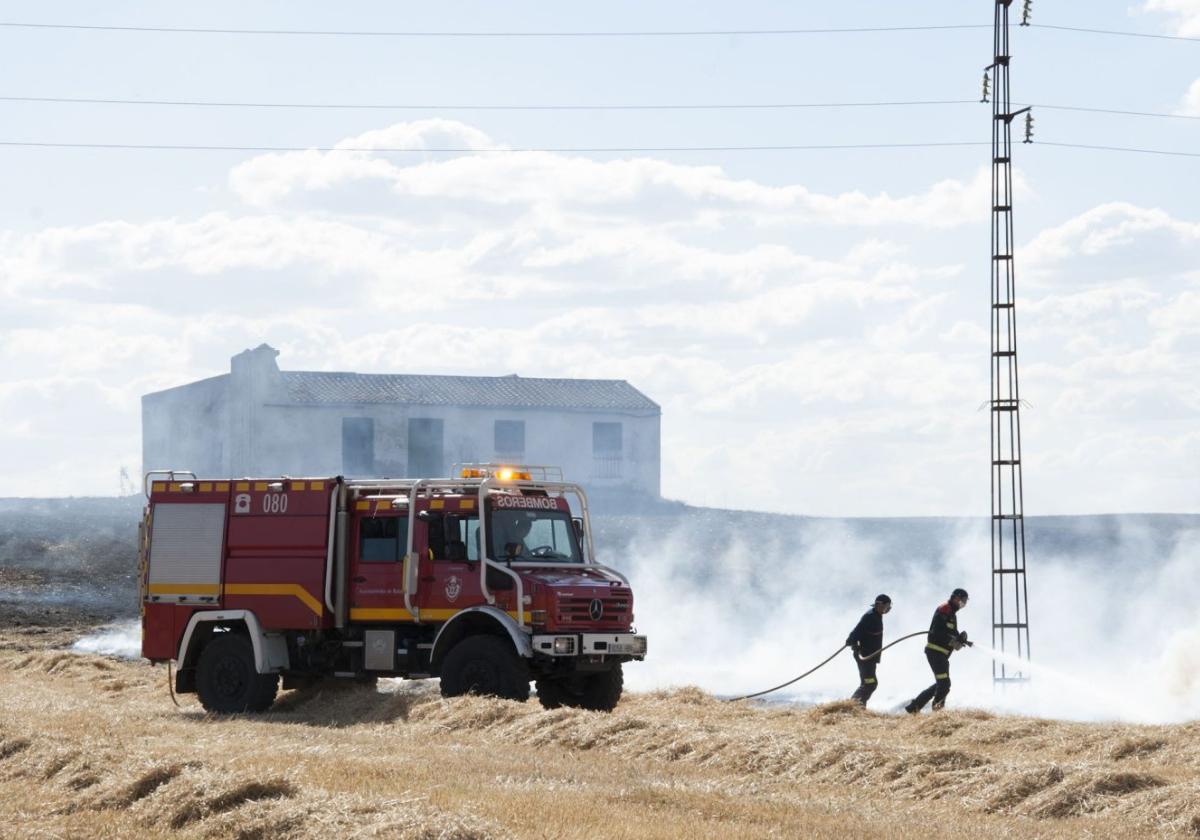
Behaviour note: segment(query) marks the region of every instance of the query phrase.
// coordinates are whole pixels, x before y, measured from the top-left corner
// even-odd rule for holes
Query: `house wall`
[[[224,375],[144,396],[142,402],[143,471],[154,469],[190,469],[198,475],[213,476],[228,475],[230,462],[227,446],[230,422],[229,418],[228,377]]]
[[[423,418],[443,421],[443,448],[440,475],[447,475],[453,463],[508,461],[514,453],[499,453],[494,450],[494,424],[496,420],[516,420],[525,422],[525,463],[561,466],[565,477],[593,487],[628,487],[657,496],[660,489],[660,416],[609,412],[569,411],[538,409],[459,408],[439,406],[388,405],[310,406],[281,404],[264,406],[260,414],[259,444],[253,456],[264,472],[296,475],[347,474],[347,467],[342,458],[342,420],[348,417],[365,417],[374,420],[374,476],[410,477],[409,419]],[[622,423],[622,451],[619,459],[593,457],[593,424],[597,422]]]
[[[294,475],[350,475],[354,477],[408,477],[418,470],[429,477],[446,476],[454,463],[516,461],[518,453],[494,451],[495,420],[517,420],[525,423],[525,450],[521,463],[560,466],[566,479],[597,489],[660,495],[660,416],[657,411],[619,412],[519,408],[507,409],[390,404],[300,405],[289,403],[272,348],[263,345],[232,357],[231,373],[143,397],[143,461],[145,468],[188,468],[203,476]],[[428,470],[415,466],[409,420],[422,419],[442,420],[443,433],[441,462]],[[343,419],[371,418],[373,452],[368,473],[343,458]],[[621,423],[621,453],[596,453],[593,449],[593,423]]]

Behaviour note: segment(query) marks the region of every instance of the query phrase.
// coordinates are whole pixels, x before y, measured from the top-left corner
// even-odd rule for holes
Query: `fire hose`
[[[733,702],[758,697],[773,692],[791,685],[819,670],[839,655],[849,645],[842,645],[834,653],[817,665],[785,683],[757,692],[733,698],[729,698],[727,702]],[[883,651],[907,639],[926,635],[928,631],[922,630],[898,638],[873,653],[866,656],[855,656],[860,661],[867,661],[881,655]]]
[[[174,690],[174,682],[172,674],[172,663],[168,659],[167,666],[168,687],[171,699],[174,704],[177,708],[182,708],[176,697]]]

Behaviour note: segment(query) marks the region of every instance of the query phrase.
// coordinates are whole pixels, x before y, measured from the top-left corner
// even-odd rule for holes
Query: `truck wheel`
[[[196,675],[196,688],[202,706],[209,712],[222,714],[265,711],[273,703],[278,689],[279,679],[277,674],[257,674],[252,645],[247,637],[233,633],[225,633],[219,635],[205,646],[199,658]]]
[[[623,673],[620,663],[608,671],[566,679],[552,680],[539,680],[536,685],[539,702],[545,709],[553,709],[563,706],[573,707],[596,711],[611,712],[617,705],[623,692]]]
[[[441,666],[441,693],[443,697],[452,697],[472,693],[524,702],[528,699],[530,690],[527,664],[516,654],[508,640],[493,636],[478,635],[467,637],[448,652]]]
[[[549,710],[556,709],[564,705],[571,705],[565,700],[566,689],[564,680],[540,679],[535,684],[538,701],[543,708]]]

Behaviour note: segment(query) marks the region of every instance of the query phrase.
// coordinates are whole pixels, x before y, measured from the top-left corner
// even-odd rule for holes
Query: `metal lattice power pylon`
[[[994,50],[992,98],[991,325],[991,388],[989,405],[991,421],[991,527],[993,648],[1023,660],[1020,665],[1004,660],[993,660],[993,679],[998,683],[1028,681],[1028,668],[1022,666],[1030,657],[1026,568],[1019,385],[1017,355],[1011,122],[1028,107],[1012,113],[1009,78],[1009,0],[995,0]]]

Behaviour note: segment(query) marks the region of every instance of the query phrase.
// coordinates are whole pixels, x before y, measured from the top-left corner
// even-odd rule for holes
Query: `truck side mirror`
[[[582,518],[576,517],[571,519],[577,539],[582,542],[584,540],[585,532]]]

